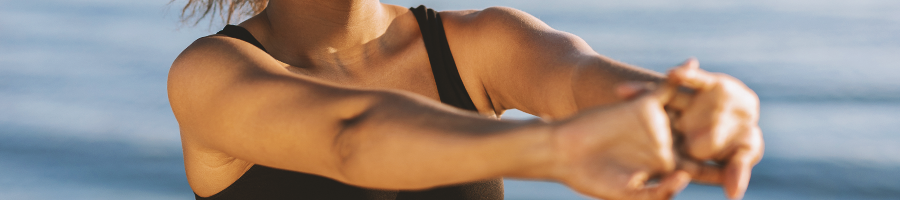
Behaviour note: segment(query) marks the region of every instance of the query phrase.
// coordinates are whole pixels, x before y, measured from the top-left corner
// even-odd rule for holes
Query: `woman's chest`
[[[319,66],[299,69],[295,67],[288,66],[291,71],[331,83],[346,87],[364,89],[379,89],[400,90],[414,93],[425,96],[431,99],[439,100],[439,96],[434,77],[427,55],[423,52],[421,53],[411,52],[411,53],[383,58],[373,58],[363,63],[348,63],[342,64],[338,62],[322,64]]]

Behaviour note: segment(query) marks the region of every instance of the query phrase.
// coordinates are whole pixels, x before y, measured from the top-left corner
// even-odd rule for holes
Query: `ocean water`
[[[550,1],[516,0],[477,1],[473,0],[439,1],[386,0],[382,2],[408,6],[426,5],[440,10],[477,9],[493,6],[506,6],[521,9],[541,19],[552,27],[580,36],[598,52],[618,60],[662,72],[692,56],[701,60],[701,67],[711,71],[727,73],[742,80],[759,94],[762,102],[760,123],[767,143],[765,157],[755,169],[746,199],[900,199],[900,95],[900,1],[884,0],[839,1],[835,0],[751,1],[717,0]],[[213,33],[220,25],[183,26],[178,23],[179,1],[168,7],[168,1],[57,0],[25,1],[0,0],[0,199],[193,199],[185,179],[177,126],[166,99],[165,83],[168,67],[177,54],[195,39]],[[587,199],[557,183],[516,180],[506,180],[507,199]],[[675,199],[725,199],[721,189],[713,186],[691,185]],[[509,111],[503,118],[529,118],[534,117],[518,111]]]

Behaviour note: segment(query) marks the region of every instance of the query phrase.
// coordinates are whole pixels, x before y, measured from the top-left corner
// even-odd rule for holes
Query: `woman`
[[[667,199],[692,180],[723,185],[729,198],[740,198],[748,183],[750,170],[762,156],[762,137],[757,125],[758,101],[754,93],[738,80],[698,69],[693,59],[669,72],[667,79],[656,73],[617,62],[597,54],[576,36],[553,29],[523,11],[499,7],[477,10],[435,12],[423,7],[409,9],[372,0],[311,0],[217,1],[196,2],[235,8],[243,2],[258,6],[252,18],[192,44],[173,63],[168,81],[169,100],[180,126],[188,181],[199,199],[502,199],[502,177],[559,181],[584,194],[605,199]],[[517,109],[540,116],[546,120],[514,121],[496,119],[507,109]],[[665,106],[678,110],[681,116],[671,124],[684,140],[673,147]],[[676,84],[692,88],[696,93],[675,95]],[[658,184],[644,184],[655,177],[661,178]],[[717,161],[719,165],[708,165],[706,161]]]

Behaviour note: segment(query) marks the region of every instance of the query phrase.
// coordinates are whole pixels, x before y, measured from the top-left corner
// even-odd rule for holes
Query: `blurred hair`
[[[188,2],[183,8],[180,16],[183,23],[190,23],[196,25],[209,16],[210,25],[214,24],[216,14],[225,24],[230,24],[233,20],[237,21],[244,17],[252,16],[257,14],[264,10],[268,4],[268,0],[187,0]],[[176,0],[171,0],[170,3],[174,2]]]

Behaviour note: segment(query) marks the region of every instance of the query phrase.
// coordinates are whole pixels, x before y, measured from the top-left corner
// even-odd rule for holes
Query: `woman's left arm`
[[[619,62],[598,54],[582,39],[572,34],[553,29],[538,19],[524,12],[510,8],[494,7],[479,11],[442,12],[451,49],[463,76],[475,77],[482,85],[494,110],[499,114],[508,109],[516,109],[545,118],[561,119],[587,108],[619,102],[626,99],[615,94],[615,88],[622,83],[633,81],[661,82],[666,80],[663,74]]]
[[[572,34],[553,29],[538,19],[524,12],[510,8],[494,7],[479,11],[466,11],[442,13],[450,45],[463,76],[474,76],[488,98],[484,98],[497,114],[502,114],[503,110],[515,108],[544,118],[559,119],[567,117],[587,108],[611,104],[627,100],[630,95],[622,95],[622,84],[637,81],[642,82],[678,84],[695,90],[693,95],[682,94],[668,105],[678,110],[683,116],[674,121],[676,130],[685,133],[685,145],[681,147],[690,159],[683,159],[682,166],[698,181],[724,185],[728,197],[735,198],[742,196],[747,186],[752,168],[762,157],[764,144],[758,124],[759,101],[755,93],[740,81],[727,75],[707,72],[699,69],[693,59],[674,69],[666,75],[619,62],[598,54],[582,39]],[[705,161],[716,161],[723,166],[705,165]]]

